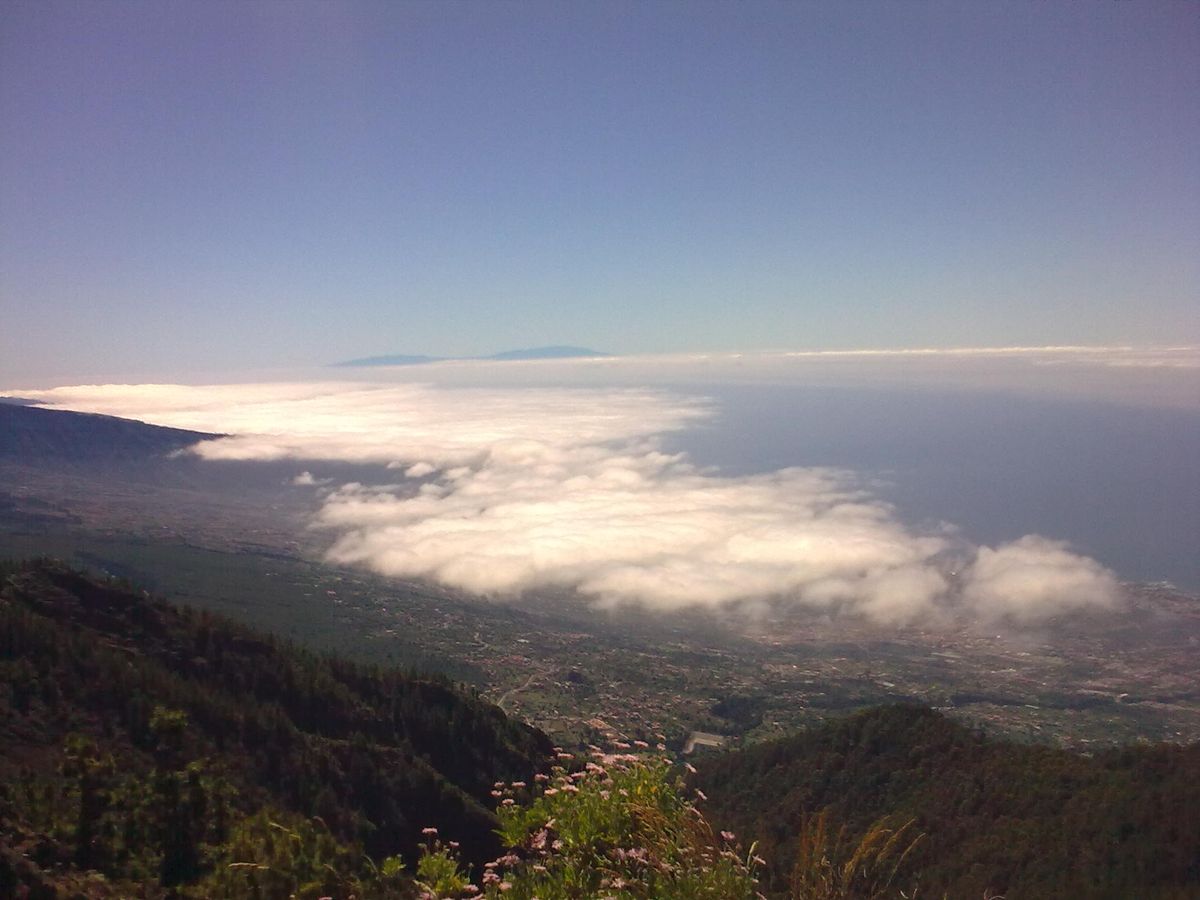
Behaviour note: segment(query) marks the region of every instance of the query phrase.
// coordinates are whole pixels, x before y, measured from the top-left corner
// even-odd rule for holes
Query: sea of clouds
[[[690,390],[640,387],[450,386],[393,380],[322,381],[253,384],[72,386],[20,393],[54,407],[129,417],[152,423],[230,435],[196,444],[190,451],[206,460],[297,460],[296,490],[312,490],[319,503],[313,524],[331,534],[328,560],[501,598],[539,589],[572,589],[609,606],[631,601],[665,609],[766,600],[859,614],[883,623],[907,624],[965,612],[980,620],[1032,625],[1068,610],[1112,608],[1119,600],[1118,582],[1107,568],[1058,541],[1033,534],[996,546],[974,546],[950,526],[927,532],[914,529],[855,472],[829,468],[789,468],[735,477],[698,466],[686,454],[665,452],[663,438],[705,423],[714,413],[714,402]],[[318,459],[385,466],[394,476],[388,484],[339,483],[312,476],[304,463]]]

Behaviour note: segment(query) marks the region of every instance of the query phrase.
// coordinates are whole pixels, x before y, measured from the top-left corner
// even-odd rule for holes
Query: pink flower
[[[438,834],[438,829],[434,827],[424,827],[421,833],[425,835],[430,836]]]

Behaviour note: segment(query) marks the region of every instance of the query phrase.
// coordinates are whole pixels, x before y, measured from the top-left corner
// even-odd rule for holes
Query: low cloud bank
[[[330,552],[337,562],[366,564],[389,574],[425,577],[479,593],[509,593],[546,585],[573,587],[610,603],[633,599],[668,607],[720,603],[743,598],[788,595],[801,602],[822,606],[843,599],[885,616],[922,612],[946,586],[929,561],[945,547],[942,539],[909,534],[885,507],[856,489],[846,474],[825,470],[789,469],[763,476],[728,478],[698,472],[682,458],[647,449],[602,453],[593,448],[567,454],[543,445],[524,447],[519,457],[446,473],[409,496],[351,485],[328,496],[320,522],[344,533]],[[893,589],[905,595],[901,605],[889,599]]]
[[[730,477],[698,468],[685,455],[662,452],[659,437],[701,423],[712,413],[705,399],[645,389],[442,389],[416,384],[330,382],[199,387],[164,385],[84,386],[23,393],[57,407],[125,416],[164,425],[234,434],[192,447],[194,453],[211,460],[332,460],[386,465],[396,473],[395,484],[383,487],[347,484],[325,487],[305,470],[294,484],[318,489],[322,504],[315,523],[336,535],[328,558],[395,576],[420,577],[479,594],[506,595],[547,587],[575,589],[604,603],[640,602],[665,609],[770,598],[820,609],[838,607],[887,623],[907,623],[962,610],[984,619],[1029,625],[1066,611],[1112,606],[1119,594],[1116,580],[1101,564],[1070,551],[1063,543],[1032,535],[994,548],[968,546],[960,537],[914,532],[853,473],[831,469],[789,468],[761,475]]]
[[[1113,575],[1095,561],[1071,552],[1065,543],[1033,535],[1029,535],[996,548],[980,547],[964,583],[963,598],[982,618],[993,619],[1006,617],[1018,623],[1037,622],[1057,613],[1097,605],[1112,605],[1116,598]]]

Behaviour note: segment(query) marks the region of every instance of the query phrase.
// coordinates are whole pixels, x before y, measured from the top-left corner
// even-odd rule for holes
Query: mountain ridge
[[[463,361],[529,361],[551,359],[599,358],[611,356],[612,354],[581,347],[565,345],[550,345],[539,347],[512,350],[481,356],[438,356],[397,354],[366,357],[332,363],[330,367],[359,367],[420,365],[438,362]]]
[[[709,800],[704,810],[713,823],[757,844],[769,862],[762,888],[769,897],[785,897],[791,869],[800,856],[796,840],[822,811],[854,837],[885,816],[894,821],[912,820],[923,844],[913,861],[921,879],[921,895],[960,897],[995,896],[1053,898],[1172,898],[1190,896],[1200,880],[1200,745],[1150,744],[1108,749],[1089,754],[1046,745],[1024,744],[991,736],[925,706],[899,704],[865,710],[810,730],[697,760],[698,780]]]
[[[101,463],[139,461],[164,458],[195,443],[224,436],[150,424],[137,420],[107,415],[46,408],[30,403],[0,402],[0,458],[24,462],[47,460],[77,463]]]

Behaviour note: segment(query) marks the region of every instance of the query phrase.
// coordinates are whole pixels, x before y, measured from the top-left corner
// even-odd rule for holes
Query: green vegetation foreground
[[[807,900],[920,897],[1194,897],[1200,895],[1200,746],[1136,746],[1095,756],[990,740],[929,710],[904,706],[872,710],[789,739],[706,758],[693,775],[644,745],[555,755],[545,736],[444,681],[315,655],[209,614],[179,609],[123,584],[39,561],[0,565],[0,897],[53,897],[442,898],[752,898],[760,891]]]
[[[398,853],[415,859],[427,825],[457,836],[472,862],[487,860],[499,851],[491,792],[495,780],[525,780],[547,765],[551,747],[544,735],[441,680],[314,655],[207,613],[179,609],[123,584],[90,577],[50,561],[0,565],[0,851],[0,872],[17,867],[36,883],[36,872],[95,871],[121,886],[113,895],[145,895],[192,883],[223,863],[232,844],[250,841],[256,832],[280,840],[288,833],[318,832],[303,838],[326,856],[381,860]]]

